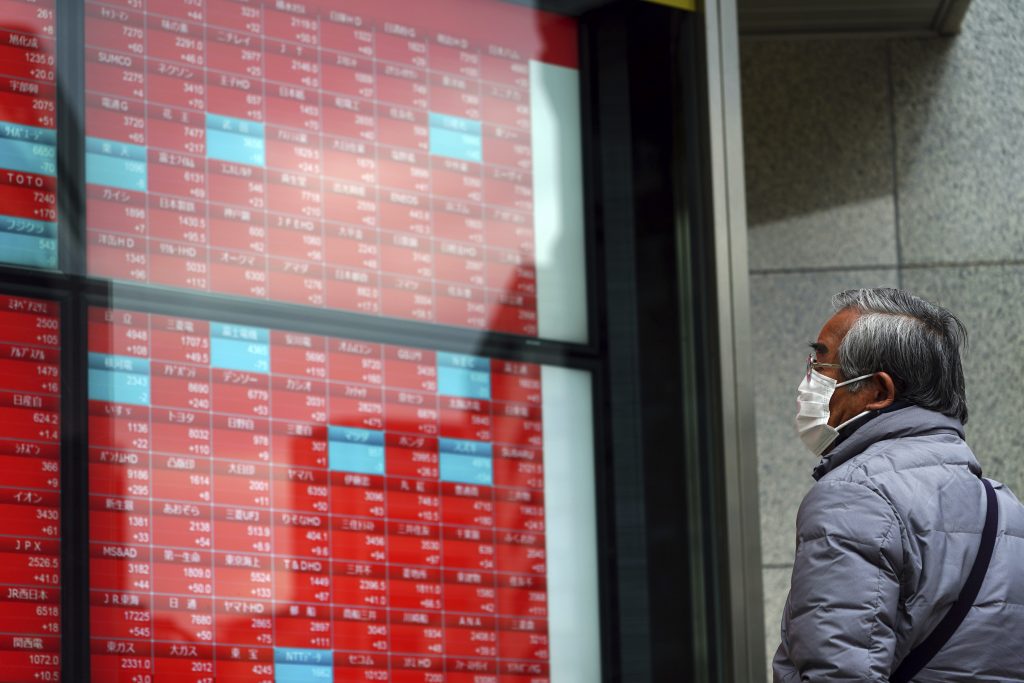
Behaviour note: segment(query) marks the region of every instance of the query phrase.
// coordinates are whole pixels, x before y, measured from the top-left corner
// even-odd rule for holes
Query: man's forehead
[[[840,343],[847,333],[855,320],[859,317],[860,312],[853,309],[843,309],[829,318],[819,333],[817,340],[811,343],[812,347],[819,356],[826,355],[838,348]]]

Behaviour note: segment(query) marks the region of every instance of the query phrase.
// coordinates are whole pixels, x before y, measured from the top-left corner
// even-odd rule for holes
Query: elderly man
[[[812,474],[817,481],[801,504],[797,520],[797,545],[790,591],[782,620],[782,642],[773,661],[774,681],[1024,681],[1024,509],[1006,486],[981,480],[981,466],[964,440],[967,407],[960,351],[968,336],[962,323],[948,311],[898,289],[865,289],[842,292],[833,298],[835,314],[826,322],[812,348],[798,396],[797,427],[804,445],[821,458]]]

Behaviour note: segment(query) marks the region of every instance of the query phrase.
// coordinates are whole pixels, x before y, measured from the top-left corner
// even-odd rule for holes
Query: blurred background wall
[[[830,295],[849,287],[900,286],[950,309],[966,323],[971,336],[966,365],[970,416],[966,434],[987,475],[1007,483],[1020,495],[1024,494],[1024,220],[1024,4],[1018,0],[974,0],[956,38],[906,39],[747,39],[742,46],[742,86],[749,227],[749,251],[756,399],[767,657],[771,658],[779,641],[779,620],[790,582],[796,509],[812,482],[810,475],[816,459],[803,449],[793,427],[796,391],[810,342],[830,314]]]

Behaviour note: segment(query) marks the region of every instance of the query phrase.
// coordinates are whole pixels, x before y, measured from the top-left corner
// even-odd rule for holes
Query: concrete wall
[[[957,38],[924,40],[747,41],[741,49],[756,401],[767,647],[769,659],[779,643],[779,621],[789,582],[794,548],[794,518],[816,460],[801,447],[792,425],[796,393],[808,347],[830,312],[828,302],[832,293],[853,286],[899,286],[944,305],[964,320],[972,336],[966,363],[970,417],[967,436],[987,473],[1024,495],[1024,274],[1024,4],[1018,0],[974,0]]]

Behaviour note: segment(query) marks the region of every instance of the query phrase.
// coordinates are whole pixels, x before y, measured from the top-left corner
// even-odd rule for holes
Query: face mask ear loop
[[[878,373],[869,373],[867,374],[835,384],[836,389],[837,388],[859,381],[871,377]]]

